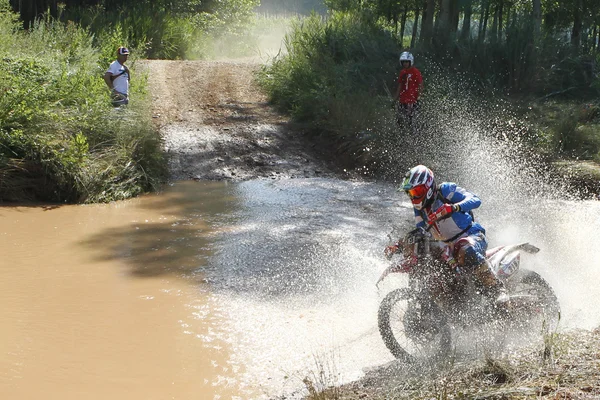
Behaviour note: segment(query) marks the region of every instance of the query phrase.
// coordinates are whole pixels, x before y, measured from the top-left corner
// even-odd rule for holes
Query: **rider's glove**
[[[440,220],[449,215],[453,212],[459,211],[461,207],[457,204],[444,204],[436,210],[429,213],[427,215],[428,224],[430,225],[434,223],[439,220]]]

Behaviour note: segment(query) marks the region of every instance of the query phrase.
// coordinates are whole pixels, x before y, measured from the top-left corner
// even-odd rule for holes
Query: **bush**
[[[90,202],[123,199],[154,188],[160,183],[164,169],[158,136],[151,128],[150,117],[143,108],[144,96],[144,76],[136,76],[132,90],[133,104],[126,110],[117,110],[112,108],[105,83],[102,78],[105,69],[99,65],[99,51],[93,47],[91,34],[72,23],[65,24],[49,19],[39,20],[28,33],[18,30],[0,30],[0,92],[4,93],[0,99],[0,200],[37,200],[59,202]],[[14,17],[5,9],[0,14],[0,20],[9,20]]]
[[[376,134],[387,121],[382,115],[389,112],[389,86],[393,88],[399,51],[390,33],[352,13],[333,13],[329,19],[314,14],[305,19],[295,21],[284,41],[287,52],[275,58],[270,65],[264,67],[259,76],[259,80],[268,93],[273,103],[283,110],[289,112],[295,120],[307,124],[312,133],[318,133],[337,145],[338,152],[355,158],[364,151],[362,137],[366,131]]]
[[[600,104],[590,103],[582,103],[565,100],[547,100],[540,102],[536,102],[531,105],[529,111],[525,115],[531,122],[532,129],[538,132],[536,145],[538,150],[553,158],[561,157],[600,161]]]

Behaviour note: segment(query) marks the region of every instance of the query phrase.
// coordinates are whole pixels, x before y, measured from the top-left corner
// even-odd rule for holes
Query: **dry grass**
[[[553,333],[548,336],[542,345],[505,355],[500,359],[487,357],[481,360],[446,365],[409,367],[392,364],[371,373],[359,381],[339,387],[334,393],[336,397],[329,397],[327,390],[317,395],[314,391],[308,399],[400,399],[421,400],[478,399],[482,400],[519,399],[563,399],[576,400],[600,399],[600,328],[593,331],[576,331],[559,334]]]

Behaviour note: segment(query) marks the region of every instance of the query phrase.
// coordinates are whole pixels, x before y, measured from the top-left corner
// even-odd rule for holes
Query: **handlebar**
[[[433,226],[427,226],[425,227],[417,227],[406,234],[404,238],[395,243],[396,246],[413,246],[413,254],[423,256],[428,256],[430,253],[430,242],[433,240],[430,231]],[[395,252],[391,253],[386,253],[386,257],[389,261],[396,252]],[[393,240],[390,233],[388,234],[388,239],[389,237],[391,243]],[[419,251],[421,249],[419,247],[422,243],[425,247]]]

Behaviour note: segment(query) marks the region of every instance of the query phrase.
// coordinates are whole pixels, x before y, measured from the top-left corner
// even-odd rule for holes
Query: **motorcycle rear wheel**
[[[548,329],[556,329],[560,318],[560,305],[556,296],[552,288],[542,276],[536,272],[524,269],[521,269],[512,284],[510,297],[513,310],[516,314],[517,320],[523,321],[524,324],[542,323]]]
[[[431,301],[422,302],[411,289],[401,288],[388,293],[380,304],[378,315],[378,325],[381,336],[386,346],[397,359],[407,363],[414,363],[418,358],[428,359],[435,357],[445,357],[449,354],[451,347],[451,331],[440,309]]]

